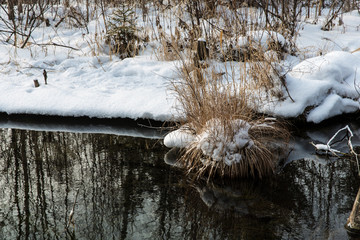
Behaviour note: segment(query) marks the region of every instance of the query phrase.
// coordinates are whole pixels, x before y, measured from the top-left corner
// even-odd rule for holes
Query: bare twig
[[[357,69],[355,70],[354,81],[354,87],[359,96],[360,96],[359,85],[356,84],[356,79]]]
[[[47,72],[44,68],[43,73],[45,84],[46,86],[47,84]]]
[[[53,43],[34,43],[35,45],[42,46],[55,46],[67,48],[77,51],[80,51],[80,49],[65,45],[61,44]]]
[[[331,29],[332,22],[338,15],[338,14],[342,8],[345,2],[346,1],[341,1],[341,5],[339,7],[336,11],[335,13],[334,11],[330,18],[329,17],[326,23],[321,29],[321,30],[328,31]],[[337,3],[337,1],[336,2],[335,0],[333,4]],[[329,13],[330,15],[330,12]]]
[[[353,137],[353,133],[352,132],[348,126],[346,126],[350,135],[348,139],[348,145],[350,149],[350,153],[352,153],[355,157],[357,164],[358,172],[359,177],[360,175],[360,168],[359,163],[358,154],[354,151],[353,146],[351,142],[351,138]]]

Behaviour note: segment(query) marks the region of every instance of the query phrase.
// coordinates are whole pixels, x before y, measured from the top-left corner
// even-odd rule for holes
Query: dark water
[[[330,158],[315,155],[310,141],[326,142],[343,124],[337,124],[329,127],[302,129],[291,145],[292,150],[287,160],[287,164],[274,178],[261,181],[241,180],[231,182],[194,180],[179,169],[165,164],[164,156],[169,150],[162,145],[161,140],[138,137],[129,137],[110,134],[62,132],[22,130],[7,128],[0,129],[0,239],[349,239],[344,226],[349,215],[360,184],[356,164],[353,160]],[[351,127],[356,135],[360,128],[353,123]],[[346,151],[346,142],[337,146]],[[359,143],[358,139],[354,139],[354,144]]]

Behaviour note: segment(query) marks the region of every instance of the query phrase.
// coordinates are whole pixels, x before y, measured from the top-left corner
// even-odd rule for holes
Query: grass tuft
[[[209,177],[216,176],[235,178],[244,177],[262,178],[274,174],[280,153],[286,145],[289,135],[285,125],[274,119],[268,119],[256,113],[256,109],[259,103],[259,89],[274,89],[274,85],[279,85],[280,77],[276,78],[276,72],[271,73],[266,67],[267,62],[247,62],[228,65],[223,68],[224,72],[219,72],[218,67],[198,67],[193,63],[184,63],[180,71],[182,75],[182,81],[173,83],[173,89],[177,96],[180,105],[179,109],[186,120],[181,124],[186,124],[190,130],[195,136],[194,141],[187,146],[179,160],[190,172],[195,172],[198,177],[205,175]]]

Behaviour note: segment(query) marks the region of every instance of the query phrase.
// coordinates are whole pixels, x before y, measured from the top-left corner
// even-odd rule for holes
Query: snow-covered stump
[[[345,226],[346,229],[350,235],[353,235],[360,236],[360,194],[360,187],[359,189],[356,198],[354,202],[352,210]]]

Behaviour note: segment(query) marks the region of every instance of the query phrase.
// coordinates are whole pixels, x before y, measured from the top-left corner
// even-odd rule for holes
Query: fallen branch
[[[330,152],[335,156],[338,156],[337,153],[341,153],[341,152],[335,149],[333,149],[327,144],[315,144],[312,142],[309,143],[312,144],[318,152],[319,151],[325,151],[326,155],[329,151]]]
[[[353,147],[351,140],[352,137],[354,136],[353,133],[348,125],[346,125],[346,126],[338,130],[330,139],[326,144],[314,144],[313,142],[309,142],[315,147],[316,150],[321,151],[325,151],[326,155],[329,152],[338,157],[337,153],[338,154],[340,153],[344,155],[346,154],[344,153],[343,153],[331,147],[334,143],[332,143],[336,137],[339,133],[345,130],[347,131],[347,135],[348,141],[347,143],[350,150],[351,155],[354,155],[357,163],[358,173],[360,177],[360,169],[358,155],[354,150]]]
[[[61,44],[53,43],[45,43],[41,44],[37,43],[33,43],[36,45],[41,46],[55,46],[67,48],[77,51],[80,51],[80,49],[65,45]]]

